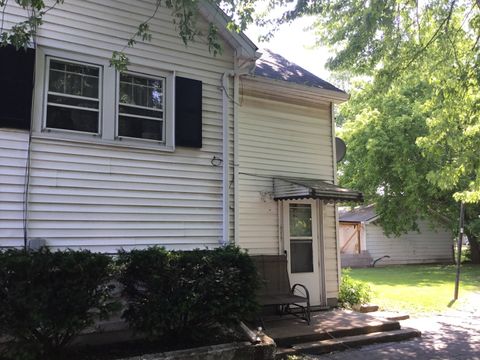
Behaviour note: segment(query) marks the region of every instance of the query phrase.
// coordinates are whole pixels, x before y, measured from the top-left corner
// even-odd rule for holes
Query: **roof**
[[[267,49],[262,49],[262,56],[257,60],[253,75],[264,77],[275,80],[281,80],[296,84],[343,93],[345,94],[345,92],[326,81],[320,78],[298,65],[289,61],[285,58]]]
[[[378,218],[378,215],[376,214],[374,204],[369,204],[371,205],[357,207],[349,211],[339,211],[339,221],[346,222],[370,222]]]
[[[363,202],[363,193],[353,190],[346,189],[319,179],[296,178],[280,177],[276,177],[274,180],[274,199],[277,200],[300,199],[310,198],[338,201],[354,201]]]

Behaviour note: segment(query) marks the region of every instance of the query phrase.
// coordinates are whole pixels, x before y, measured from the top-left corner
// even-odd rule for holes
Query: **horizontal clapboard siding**
[[[24,242],[23,221],[25,181],[25,175],[28,151],[28,132],[20,131],[11,131],[0,128],[0,248],[9,247],[18,247],[23,246]]]
[[[332,129],[329,103],[310,107],[251,97],[244,95],[239,110],[239,205],[239,244],[248,249],[253,254],[279,254],[279,227],[277,202],[272,199],[273,187],[273,176],[277,175],[315,178],[333,181],[333,172]],[[337,254],[335,229],[335,209],[333,205],[326,205],[323,211],[327,293],[327,298],[335,298],[338,292],[337,265]]]
[[[339,281],[338,276],[337,243],[336,232],[336,207],[332,204],[326,204],[324,207],[324,230],[323,234],[324,240],[325,262],[326,282],[327,298],[338,298],[338,285]]]
[[[414,232],[410,232],[397,237],[387,237],[383,232],[382,227],[374,223],[366,225],[366,247],[373,259],[376,259],[386,255],[390,256],[390,259],[382,260],[378,265],[397,264],[405,264],[426,263],[449,262],[453,260],[452,255],[453,237],[451,233],[439,227],[433,230],[427,222],[421,221],[419,224],[420,233]]]
[[[140,43],[126,50],[132,65],[146,70],[173,71],[178,76],[202,81],[203,145],[201,149],[190,149],[179,147],[172,153],[155,150],[84,141],[73,141],[59,134],[56,138],[47,138],[40,134],[34,134],[32,141],[30,190],[29,195],[29,238],[46,238],[48,244],[54,248],[88,248],[96,251],[113,252],[118,249],[162,245],[172,249],[186,249],[217,246],[222,236],[222,168],[211,166],[213,156],[222,158],[222,92],[220,88],[222,74],[234,67],[233,50],[224,42],[222,55],[214,57],[209,53],[206,38],[201,35],[187,46],[183,44],[173,23],[170,10],[162,6],[150,24],[152,42]],[[114,51],[121,50],[138,26],[152,14],[155,8],[155,0],[118,0],[90,1],[67,0],[48,12],[38,34],[38,46],[109,59]],[[19,210],[9,214],[2,226],[13,227],[19,231],[21,203],[19,199],[21,187],[17,186],[3,196],[1,210],[17,206]],[[10,2],[6,9],[5,24],[6,28],[25,18],[26,12]],[[18,156],[9,151],[0,154],[0,160],[8,164],[8,168],[24,170]],[[199,27],[205,35],[208,24],[199,17]],[[229,100],[230,115],[234,104]],[[4,231],[0,238],[10,238]],[[10,246],[5,239],[2,245]]]

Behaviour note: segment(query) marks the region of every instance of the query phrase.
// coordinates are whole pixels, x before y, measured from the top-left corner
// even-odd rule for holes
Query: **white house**
[[[152,40],[127,49],[131,64],[126,73],[120,74],[108,64],[113,51],[121,50],[138,25],[152,14],[155,8],[154,0],[67,0],[47,12],[31,49],[27,52],[17,52],[8,47],[0,49],[0,203],[0,248],[27,246],[35,238],[54,249],[84,249],[112,253],[121,248],[128,249],[158,245],[171,249],[212,248],[232,241],[254,254],[289,254],[291,281],[304,283],[311,289],[313,305],[336,304],[339,275],[338,221],[334,201],[361,199],[360,193],[339,188],[335,184],[336,167],[334,142],[333,105],[347,100],[347,94],[270,51],[261,55],[246,35],[225,31],[226,18],[221,11],[205,3],[201,4],[199,26],[206,30],[209,21],[215,21],[221,30],[223,53],[215,57],[209,53],[204,36],[186,46],[182,44],[168,9],[161,7],[150,23]],[[4,22],[6,28],[25,18],[26,12],[11,2],[6,7]]]
[[[340,224],[339,241],[342,267],[362,267],[371,266],[375,260],[378,260],[377,265],[436,263],[448,263],[453,261],[453,236],[451,231],[438,226],[434,228],[427,221],[418,221],[419,231],[413,231],[397,236],[386,236],[382,228],[377,221],[380,217],[375,211],[374,205],[361,206],[349,211],[340,211],[339,216]]]

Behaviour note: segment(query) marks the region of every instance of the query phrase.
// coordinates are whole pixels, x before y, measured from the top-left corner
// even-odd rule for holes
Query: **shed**
[[[378,221],[381,215],[376,213],[375,206],[373,204],[366,206],[362,206],[349,210],[339,211],[339,239],[342,267],[370,267],[374,261],[381,258],[376,265],[439,263],[449,263],[453,261],[453,236],[450,231],[439,226],[434,227],[426,221],[418,220],[419,232],[413,231],[397,236],[386,236]]]

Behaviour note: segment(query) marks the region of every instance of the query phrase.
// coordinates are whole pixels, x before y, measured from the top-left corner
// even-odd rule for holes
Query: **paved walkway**
[[[403,342],[373,345],[325,355],[308,357],[304,359],[333,360],[384,360],[411,359],[480,360],[480,293],[465,303],[462,311],[456,310],[450,310],[441,315],[436,315],[423,318],[405,320],[401,322],[402,327],[412,327],[422,331],[422,337],[417,339]]]

